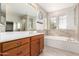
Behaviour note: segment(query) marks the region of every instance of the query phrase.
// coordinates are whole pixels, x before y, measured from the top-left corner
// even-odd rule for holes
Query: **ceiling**
[[[46,12],[52,12],[60,10],[66,8],[71,7],[77,5],[74,3],[38,3],[39,6],[43,8]]]
[[[8,4],[2,3],[2,11],[5,11],[10,13],[10,12],[20,15],[27,15],[36,16],[36,14],[37,14],[35,9],[34,9],[26,3],[6,3]],[[60,10],[66,8],[71,7],[77,4],[73,3],[38,3],[39,6],[47,12],[52,12]]]

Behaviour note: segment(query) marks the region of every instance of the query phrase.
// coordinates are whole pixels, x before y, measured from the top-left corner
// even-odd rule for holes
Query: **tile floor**
[[[47,46],[45,46],[43,53],[40,54],[40,56],[79,56],[79,54],[67,51],[55,48]]]

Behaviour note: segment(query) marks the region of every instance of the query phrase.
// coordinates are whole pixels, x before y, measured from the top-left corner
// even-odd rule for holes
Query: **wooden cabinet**
[[[25,56],[29,55],[30,57],[30,48],[29,44],[24,44],[26,45],[23,45],[19,47],[9,50],[3,53],[3,56]]]
[[[40,47],[40,44],[39,39],[36,39],[34,40],[34,37],[30,38],[33,39],[34,41],[31,40],[31,56],[35,56],[39,55],[40,51],[39,53],[40,48],[39,50]],[[35,35],[35,37],[36,37],[36,36]]]
[[[44,35],[41,35],[40,38],[40,53],[43,51],[44,47]]]
[[[12,41],[8,42],[2,43],[3,51],[2,49],[3,52],[10,49],[15,48],[17,45],[17,41]]]
[[[23,39],[19,39],[11,41],[0,43],[1,45],[0,44],[1,48],[1,55],[4,56],[23,56],[27,55],[25,56],[29,55],[30,57],[30,38],[21,38]]]
[[[0,53],[1,51],[1,42],[0,44]]]
[[[0,43],[0,56],[36,56],[40,54],[43,50],[44,46],[44,36],[42,33],[41,35],[37,35],[25,38],[18,39],[10,41]]]
[[[31,56],[35,56],[40,54],[43,50],[44,46],[44,35],[39,35],[31,37]]]
[[[17,50],[18,52],[17,48],[13,49],[12,49],[2,53],[3,56],[16,56],[17,54]]]
[[[26,43],[28,44],[23,45],[19,47],[18,48],[17,56],[25,56],[26,55],[27,57],[27,53],[30,57],[30,44]]]
[[[22,45],[30,42],[30,39],[28,38],[24,38],[17,40],[18,42],[17,43],[18,45]]]

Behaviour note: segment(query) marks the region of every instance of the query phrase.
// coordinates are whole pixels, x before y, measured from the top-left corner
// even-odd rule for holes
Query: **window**
[[[52,29],[56,29],[57,27],[57,17],[52,17],[50,23],[50,28]]]
[[[14,30],[16,31],[17,29],[19,31],[21,29],[21,25],[20,22],[14,22],[13,29]]]
[[[67,16],[59,16],[59,29],[67,29]]]
[[[20,23],[17,23],[17,28],[20,29],[21,25]]]
[[[54,17],[52,19],[51,17],[51,22],[56,23],[56,19],[58,18]]]

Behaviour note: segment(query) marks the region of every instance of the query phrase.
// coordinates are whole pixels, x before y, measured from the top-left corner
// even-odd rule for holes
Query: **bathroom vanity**
[[[5,40],[0,42],[0,55],[3,56],[36,56],[40,54],[43,50],[44,46],[44,34],[42,33],[38,33],[40,34],[34,34],[26,36],[28,35],[25,36],[27,37],[23,36],[22,38],[13,39],[13,38],[9,36],[10,38],[11,39],[13,40],[9,40],[5,41]]]

